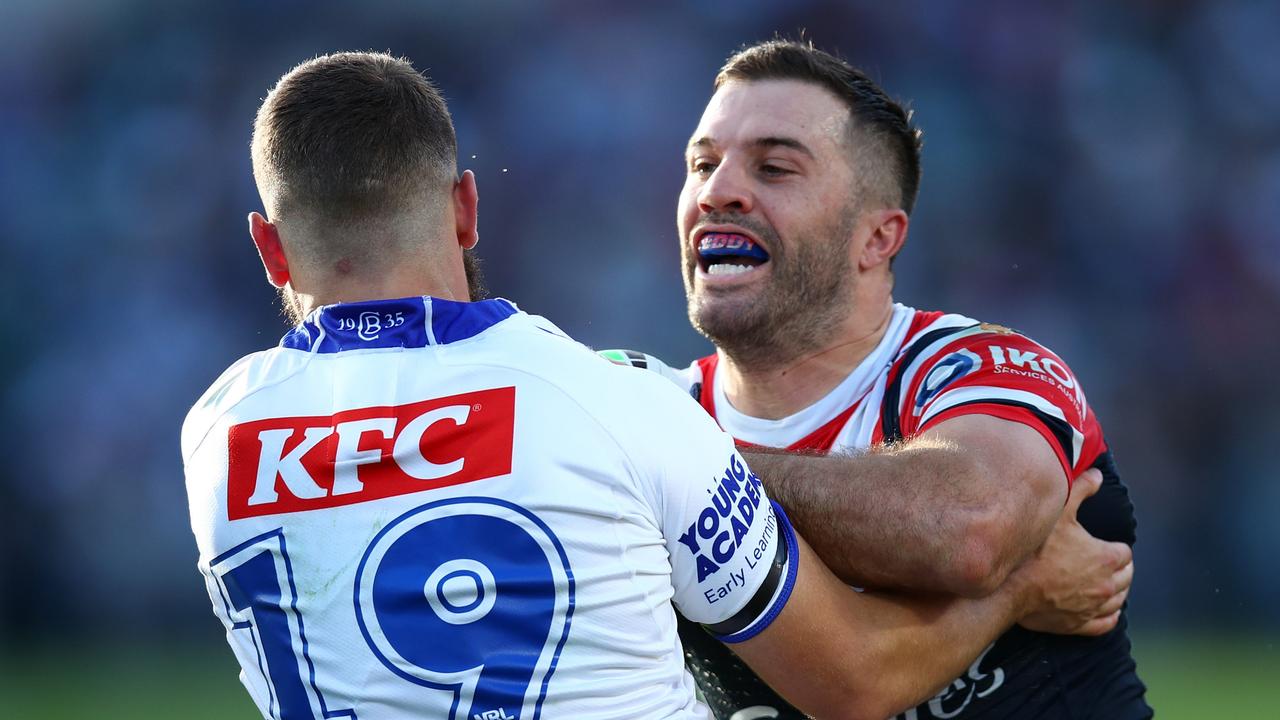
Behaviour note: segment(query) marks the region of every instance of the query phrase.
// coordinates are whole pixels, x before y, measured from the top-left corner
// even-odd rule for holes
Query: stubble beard
[[[770,249],[771,275],[763,289],[754,293],[744,289],[723,294],[695,288],[696,257],[685,241],[685,279],[689,318],[693,326],[738,365],[761,370],[786,366],[827,346],[838,327],[853,311],[852,285],[856,282],[849,253],[856,213],[842,212],[833,226],[783,247],[775,234],[770,235],[753,226]]]
[[[469,300],[473,302],[485,299],[490,295],[484,280],[483,271],[483,264],[480,258],[473,249],[463,249],[463,256],[464,269],[468,286]]]

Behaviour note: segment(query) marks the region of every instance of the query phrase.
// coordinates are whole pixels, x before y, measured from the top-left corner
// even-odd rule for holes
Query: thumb
[[[1082,501],[1097,492],[1102,483],[1102,474],[1097,469],[1091,468],[1083,473],[1074,480],[1071,486],[1064,513],[1068,513],[1074,519]]]

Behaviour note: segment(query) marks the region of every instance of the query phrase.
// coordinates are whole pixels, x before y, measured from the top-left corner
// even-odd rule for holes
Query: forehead
[[[838,150],[845,140],[849,117],[848,109],[834,94],[816,84],[794,80],[758,80],[754,81],[731,81],[721,86],[708,103],[692,141],[709,140],[718,147],[751,142],[763,137],[784,137],[798,140],[815,151]]]

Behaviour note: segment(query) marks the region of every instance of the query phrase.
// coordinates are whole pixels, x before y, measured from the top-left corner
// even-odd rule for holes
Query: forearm
[[[764,635],[732,647],[760,676],[797,707],[817,717],[885,718],[923,701],[960,674],[992,642],[1036,601],[1034,585],[1018,578],[984,599],[972,599],[851,591],[817,561],[808,545],[800,540],[796,594]]]
[[[1001,635],[1016,622],[1025,607],[1018,593],[1001,588],[987,597],[975,599],[918,594],[863,593],[854,607],[864,622],[865,644],[860,661],[866,668],[876,668],[877,683],[874,690],[867,688],[863,692],[875,692],[877,701],[882,703],[875,713],[884,717],[892,716],[933,697],[950,682],[961,675]]]
[[[762,479],[770,495],[786,508],[790,517],[824,561],[843,581],[863,587],[911,589],[973,596],[990,592],[993,556],[987,531],[992,518],[990,500],[973,466],[962,450],[945,442],[916,441],[898,449],[873,451],[858,455],[819,456],[760,451],[748,453],[749,464]],[[996,575],[1012,568],[996,568]]]

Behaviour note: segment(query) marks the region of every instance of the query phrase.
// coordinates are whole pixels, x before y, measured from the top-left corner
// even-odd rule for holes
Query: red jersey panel
[[[891,370],[889,383],[900,391],[885,400],[896,399],[900,437],[913,437],[948,419],[969,414],[983,414],[1025,424],[1038,431],[1054,449],[1068,481],[1090,467],[1105,448],[1101,427],[1086,401],[1080,382],[1061,358],[1033,340],[1002,327],[985,323],[939,337],[912,358],[906,352]],[[880,440],[886,439],[882,422]]]
[[[902,316],[863,365],[878,364],[865,384],[834,389],[833,394],[848,393],[844,398],[827,398],[796,416],[818,411],[807,424],[796,422],[799,432],[771,436],[771,443],[742,437],[731,418],[722,417],[727,401],[717,387],[718,355],[700,358],[685,372],[694,398],[744,446],[763,444],[790,450],[826,451],[856,449],[911,438],[946,420],[968,414],[982,414],[1028,425],[1041,434],[1053,449],[1068,481],[1092,465],[1106,448],[1101,428],[1088,404],[1078,379],[1061,358],[1035,341],[1006,328],[955,315],[898,308]],[[855,373],[874,369],[860,366]]]
[[[896,304],[882,340],[854,370],[824,397],[791,416],[774,419],[751,417],[734,408],[720,385],[718,356],[705,357],[680,370],[642,353],[615,353],[617,361],[651,369],[685,388],[739,444],[812,451],[860,451],[877,444],[899,442],[923,433],[948,419],[969,414],[983,414],[1025,424],[1042,434],[1056,455],[1068,481],[1090,467],[1099,468],[1105,481],[1097,493],[1082,504],[1077,518],[1094,537],[1133,544],[1136,531],[1133,508],[1100,428],[1076,377],[1061,358],[1033,340],[1008,329],[959,315],[919,311]],[[1045,635],[1014,627],[971,664],[969,670],[935,697],[894,719],[1010,720],[1103,717],[1130,720],[1151,718],[1125,635],[1127,621],[1123,616],[1117,629],[1097,639]],[[751,706],[773,708],[779,719],[804,717],[701,632],[681,633],[697,675],[715,680],[703,689],[723,717]]]

